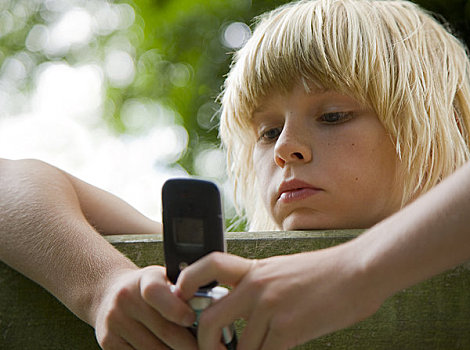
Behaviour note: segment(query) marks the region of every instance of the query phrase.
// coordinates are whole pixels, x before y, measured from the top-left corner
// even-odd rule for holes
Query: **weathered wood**
[[[470,269],[465,266],[460,266],[448,272],[399,293],[388,300],[374,316],[352,327],[326,336],[299,347],[300,349],[470,349]],[[17,350],[26,350],[99,349],[94,337],[93,329],[78,319],[53,297],[40,287],[0,262],[0,349]],[[339,244],[357,236],[360,231],[346,231],[231,233],[227,234],[228,251],[241,256],[253,258],[263,258],[268,256],[315,250]],[[107,238],[111,243],[140,266],[163,263],[162,239],[160,235],[111,236]],[[240,332],[244,324],[238,321],[237,328]]]

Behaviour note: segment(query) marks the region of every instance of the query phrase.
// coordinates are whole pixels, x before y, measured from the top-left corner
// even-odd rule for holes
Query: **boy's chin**
[[[281,226],[283,231],[316,230],[345,229],[361,229],[366,227],[359,227],[367,225],[360,225],[357,223],[347,222],[347,220],[341,220],[337,218],[329,218],[325,215],[321,215],[318,213],[307,213],[303,212],[299,213],[294,212],[287,216],[283,221]]]
[[[282,221],[282,230],[286,231],[303,230],[316,230],[327,229],[334,228],[329,225],[323,220],[314,217],[314,215],[302,214],[296,213],[292,213]]]

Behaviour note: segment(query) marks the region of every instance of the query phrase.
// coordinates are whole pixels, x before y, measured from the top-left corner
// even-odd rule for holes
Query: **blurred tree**
[[[258,1],[253,5],[250,0],[207,0],[151,1],[140,0],[132,3],[137,13],[142,19],[143,41],[140,46],[138,54],[146,60],[146,64],[138,65],[138,79],[126,90],[127,97],[146,95],[158,100],[177,112],[181,121],[190,134],[188,149],[185,155],[179,161],[189,172],[195,172],[194,165],[195,153],[202,149],[200,145],[217,144],[217,113],[218,107],[214,102],[219,93],[231,59],[230,53],[243,44],[243,39],[247,39],[250,34],[249,25],[252,18],[265,10],[286,2],[287,1]],[[235,42],[231,42],[224,39],[228,34],[229,26],[235,22],[240,25],[231,27]],[[119,126],[119,114],[114,114],[116,125]]]

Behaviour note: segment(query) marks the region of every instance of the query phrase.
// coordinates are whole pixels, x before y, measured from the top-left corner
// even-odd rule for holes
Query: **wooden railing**
[[[387,300],[374,316],[349,328],[320,338],[297,348],[300,349],[470,349],[470,266],[463,265],[413,287],[402,291]],[[0,349],[11,350],[61,350],[100,349],[95,340],[93,329],[78,319],[51,295],[33,282],[0,262]],[[252,258],[263,258],[269,256],[315,250],[339,244],[357,236],[361,232],[348,230],[341,231],[227,233],[228,252],[242,256]],[[140,266],[163,263],[162,237],[158,235],[130,235],[125,236],[111,236],[106,239]],[[237,326],[238,332],[242,332],[243,322],[238,322]]]

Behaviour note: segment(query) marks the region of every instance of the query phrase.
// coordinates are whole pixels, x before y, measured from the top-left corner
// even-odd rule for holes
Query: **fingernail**
[[[182,298],[182,294],[180,289],[175,285],[174,285],[172,286],[171,287],[171,292],[175,295],[180,298]]]

